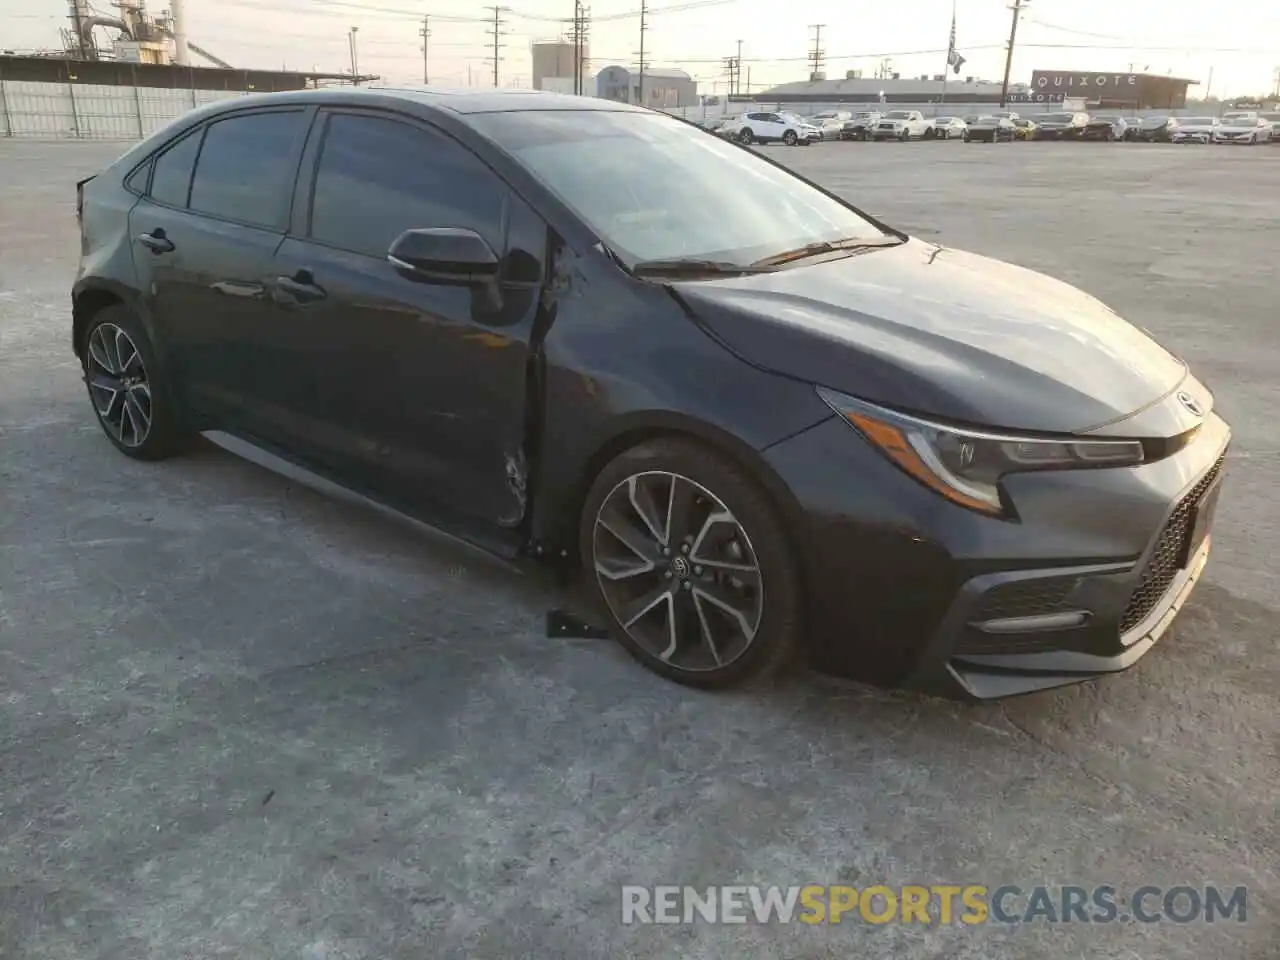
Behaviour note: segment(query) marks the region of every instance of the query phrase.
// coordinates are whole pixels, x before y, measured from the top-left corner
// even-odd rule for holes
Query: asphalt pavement
[[[109,162],[126,144],[0,141],[0,958],[385,960],[429,957],[842,958],[1274,958],[1280,955],[1280,798],[1278,506],[1272,478],[1279,463],[1280,150],[1115,144],[831,144],[764,151],[913,234],[1041,269],[1086,288],[1189,360],[1236,430],[1209,568],[1173,631],[1133,670],[1107,680],[999,704],[960,705],[801,675],[770,691],[706,695],[645,673],[610,642],[547,639],[542,615],[559,601],[550,586],[456,544],[274,474],[212,446],[161,465],[126,460],[99,434],[71,351],[69,290],[78,256],[73,182]],[[1143,885],[1247,886],[1246,922],[928,925],[622,925],[622,884],[810,884],[1115,885],[1122,897]]]

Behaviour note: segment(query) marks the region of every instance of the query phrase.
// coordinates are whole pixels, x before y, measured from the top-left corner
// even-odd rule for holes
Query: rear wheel
[[[671,438],[651,441],[619,454],[595,479],[584,505],[580,528],[580,549],[590,584],[618,642],[645,666],[677,682],[700,687],[726,687],[766,676],[788,661],[801,637],[802,592],[798,566],[785,528],[770,498],[742,467],[693,441]]]
[[[83,374],[96,416],[105,434],[118,450],[135,459],[159,460],[180,451],[184,437],[179,425],[178,413],[144,327],[134,314],[121,304],[100,310],[88,323],[82,353]]]

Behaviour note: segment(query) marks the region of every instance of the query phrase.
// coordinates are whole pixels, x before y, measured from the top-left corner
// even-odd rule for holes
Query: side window
[[[134,171],[125,181],[125,187],[130,191],[141,195],[146,193],[151,172],[152,165],[152,161],[148,160]]]
[[[191,186],[189,206],[192,210],[218,217],[278,229],[284,228],[296,170],[295,144],[304,130],[304,111],[298,110],[241,115],[214,122],[207,129]]]
[[[193,169],[200,146],[203,130],[197,130],[170,147],[157,157],[154,163],[154,172],[151,179],[150,196],[158,202],[178,207],[186,207]]]
[[[503,247],[502,222],[506,186],[470,152],[450,138],[398,121],[363,115],[333,114],[329,118],[314,185],[309,236],[316,241],[382,259],[396,237],[407,229],[454,226],[474,229],[500,253]]]

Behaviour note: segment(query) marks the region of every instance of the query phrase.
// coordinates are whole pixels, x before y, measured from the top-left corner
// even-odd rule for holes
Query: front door
[[[311,397],[303,416],[308,446],[347,481],[427,514],[456,514],[505,527],[518,525],[524,514],[524,456],[528,358],[546,259],[546,226],[497,176],[463,145],[429,126],[377,112],[323,110],[302,168],[315,171],[313,184],[300,184],[298,195],[311,197],[306,210],[295,210],[292,230],[276,255],[273,296],[279,316],[274,331],[288,356],[287,375],[310,383]],[[433,227],[469,227],[487,240],[501,259],[501,298],[496,304],[474,289],[407,280],[387,259],[388,248],[404,230]]]

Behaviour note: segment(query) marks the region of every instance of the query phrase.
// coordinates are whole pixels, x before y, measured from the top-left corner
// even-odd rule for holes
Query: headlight
[[[891,411],[818,386],[819,396],[863,435],[865,439],[909,475],[955,503],[988,514],[1004,513],[999,488],[999,478],[1008,473],[1036,470],[1128,466],[1143,463],[1143,444],[1132,440],[1093,440],[998,433],[946,425]]]

